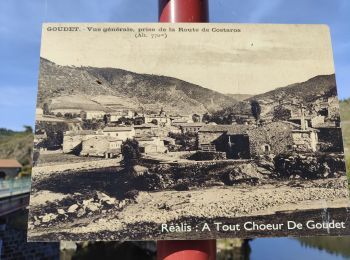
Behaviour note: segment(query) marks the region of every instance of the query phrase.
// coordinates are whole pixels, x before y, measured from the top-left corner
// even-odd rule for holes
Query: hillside
[[[252,97],[253,96],[255,95],[247,94],[225,94],[228,96],[237,100],[238,101],[243,101]]]
[[[31,162],[31,158],[33,142],[33,134],[28,131],[21,132],[17,132],[5,129],[0,129],[0,159],[16,159],[24,166],[29,166]]]
[[[294,99],[301,100],[304,102],[311,102],[315,100],[320,96],[331,96],[337,94],[336,85],[335,74],[329,75],[322,75],[314,77],[304,82],[292,84],[285,87],[278,88],[274,90],[267,92],[263,94],[257,95],[249,99],[264,100],[282,100],[286,101]]]
[[[45,59],[41,59],[41,64],[39,85],[38,104],[42,107],[44,103],[49,103],[51,108],[72,108],[95,109],[108,109],[108,105],[131,108],[138,108],[141,106],[146,110],[158,111],[163,107],[166,112],[183,113],[204,113],[208,111],[214,111],[236,103],[236,99],[185,81],[170,77],[154,75],[141,74],[114,68],[75,67],[67,66],[60,66],[52,62]]]
[[[335,74],[331,75],[327,75],[317,76],[306,81],[305,82],[297,83],[270,91],[263,94],[252,96],[231,106],[227,107],[222,110],[215,113],[216,115],[225,116],[232,114],[251,114],[251,109],[250,102],[257,99],[262,107],[262,115],[268,117],[273,115],[274,107],[279,105],[280,100],[286,103],[306,104],[314,102],[317,100],[322,100],[323,97],[336,96],[336,89]]]

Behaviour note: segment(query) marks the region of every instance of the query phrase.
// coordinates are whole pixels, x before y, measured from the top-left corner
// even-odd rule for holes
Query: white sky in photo
[[[223,93],[259,94],[280,87],[299,82],[305,81],[315,76],[335,73],[334,69],[329,29],[323,25],[252,25],[218,24],[176,25],[148,24],[147,27],[153,27],[157,29],[161,27],[186,28],[222,28],[241,29],[240,33],[190,33],[168,32],[168,39],[134,38],[135,33],[125,32],[88,32],[87,27],[96,25],[78,24],[81,32],[49,32],[44,28],[43,33],[41,56],[61,65],[104,67],[110,67],[123,69],[138,73],[154,74],[175,77]],[[126,27],[126,25],[114,24],[98,24],[98,28],[119,27]],[[129,24],[127,26],[137,29],[145,25]],[[46,24],[45,27],[60,26],[59,24]]]

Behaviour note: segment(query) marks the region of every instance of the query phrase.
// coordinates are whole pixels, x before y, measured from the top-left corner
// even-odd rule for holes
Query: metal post
[[[194,241],[158,241],[157,246],[157,260],[216,260],[216,240],[196,240]],[[209,22],[208,0],[159,0],[159,22],[168,22],[172,23],[179,22]]]
[[[208,22],[209,20],[208,4],[208,0],[159,0],[159,22],[172,22],[170,23],[179,22],[193,22],[191,23],[200,22]]]

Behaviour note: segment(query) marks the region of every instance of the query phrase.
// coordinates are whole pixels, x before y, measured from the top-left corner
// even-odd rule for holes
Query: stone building
[[[149,124],[152,123],[152,124],[164,127],[165,126],[169,126],[171,125],[171,121],[170,118],[165,115],[144,115],[144,122],[145,124]]]
[[[296,129],[292,131],[293,146],[293,150],[299,152],[316,152],[318,149],[318,130],[311,128],[307,128],[309,129]]]
[[[122,140],[111,137],[99,136],[95,136],[82,142],[82,149],[80,155],[85,156],[103,157],[108,158],[113,158],[118,156],[121,152],[121,146],[123,141]]]
[[[103,134],[99,134],[94,131],[90,130],[80,130],[78,131],[68,131],[64,133],[63,142],[63,152],[66,153],[70,153],[77,149],[80,150],[82,142],[96,136],[97,135],[101,135]]]
[[[105,136],[113,137],[121,140],[124,141],[128,139],[133,139],[131,138],[135,137],[135,131],[134,127],[119,126],[113,127],[107,126],[102,130],[102,134]]]
[[[185,124],[180,124],[179,126],[181,130],[182,133],[198,133],[198,131],[206,124],[202,123],[183,123]]]
[[[21,170],[22,166],[17,160],[13,159],[0,159],[0,181],[1,179],[10,178],[15,178]]]
[[[309,152],[314,152],[317,147],[318,142],[317,135],[317,130],[311,128],[305,129],[301,129],[300,125],[282,121],[283,122],[274,122],[258,127],[255,125],[206,125],[199,130],[198,135],[198,149],[205,151],[217,151],[226,152],[227,158],[232,159],[249,159],[253,157],[270,154],[279,154],[292,151]]]
[[[90,120],[97,119],[102,120],[107,112],[100,110],[85,110],[80,112],[80,117],[84,120]]]
[[[135,131],[135,135],[136,137],[147,136],[158,136],[159,132],[159,127],[153,124],[143,124],[141,125],[135,125],[134,127]]]
[[[141,153],[163,153],[167,151],[167,149],[165,145],[164,144],[164,140],[163,140],[158,137],[136,137],[135,139],[138,141]]]
[[[134,118],[134,112],[130,110],[117,110],[119,111],[114,111],[109,113],[108,115],[110,116],[110,122],[116,122],[120,119],[124,117],[125,118]]]

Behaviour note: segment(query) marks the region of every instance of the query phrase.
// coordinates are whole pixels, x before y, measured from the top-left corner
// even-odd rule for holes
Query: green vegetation
[[[341,101],[340,105],[340,109],[341,115],[343,121],[350,121],[350,99],[346,99],[346,100]]]
[[[2,128],[0,128],[0,159],[17,159],[23,166],[22,170],[22,174],[29,174],[31,171],[31,157],[33,149],[33,135],[31,127],[25,126],[25,130],[18,132]]]
[[[350,183],[350,136],[350,99],[345,99],[347,100],[343,100],[340,104],[340,108],[342,120],[342,126],[344,142],[346,154],[347,174],[348,172],[349,181],[349,185]]]
[[[340,255],[347,258],[350,257],[350,249],[349,245],[350,241],[350,237],[311,237],[307,238],[299,238],[298,240],[303,246],[307,247],[316,248],[320,250],[324,250],[332,254]]]

